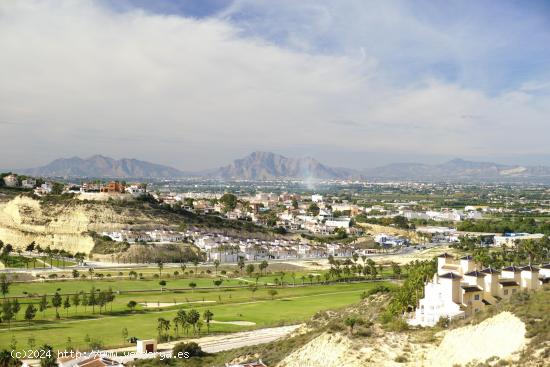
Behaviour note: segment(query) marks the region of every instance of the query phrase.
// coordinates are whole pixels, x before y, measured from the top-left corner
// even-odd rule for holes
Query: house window
[[[504,291],[504,295],[508,295],[509,292],[506,288]]]
[[[479,295],[475,295],[474,298],[475,300],[479,300],[480,298],[480,296]]]

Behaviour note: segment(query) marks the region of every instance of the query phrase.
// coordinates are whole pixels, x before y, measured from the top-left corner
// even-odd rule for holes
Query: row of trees
[[[106,290],[100,291],[92,287],[89,293],[82,292],[71,295],[67,295],[64,297],[57,291],[49,301],[47,296],[43,294],[38,303],[38,308],[32,303],[28,304],[25,311],[24,319],[28,321],[30,326],[31,321],[36,317],[37,312],[41,312],[44,320],[46,310],[51,306],[55,308],[56,314],[56,318],[60,319],[59,310],[61,307],[66,311],[66,316],[69,317],[69,309],[74,306],[75,308],[75,313],[78,313],[78,308],[81,304],[86,310],[90,305],[92,308],[92,313],[95,313],[95,308],[99,306],[99,313],[105,310],[109,303],[112,311],[112,304],[115,298],[115,295],[111,288]],[[7,322],[9,327],[11,326],[11,321],[17,319],[17,316],[21,309],[21,306],[17,298],[11,300],[4,298],[0,314],[0,321]]]
[[[459,240],[461,241],[452,247],[454,247],[469,253],[473,256],[476,261],[487,267],[500,268],[511,263],[519,264],[526,263],[540,263],[547,262],[550,258],[550,238],[547,236],[537,240],[530,239],[528,240],[515,241],[512,246],[502,246],[496,249],[490,249],[484,245],[482,237],[472,238],[464,237]]]
[[[538,221],[533,218],[516,217],[512,219],[500,219],[478,220],[477,221],[469,220],[464,221],[457,224],[457,229],[461,231],[474,232],[481,232],[508,233],[512,232],[535,233],[542,233],[550,236],[550,221]]]
[[[66,259],[74,259],[80,262],[84,260],[86,254],[79,252],[73,254],[63,249],[51,249],[49,246],[44,249],[34,241],[25,246],[25,251],[29,256],[33,253],[49,259],[50,267],[53,267],[53,260],[56,259],[64,269],[66,264]],[[15,250],[12,244],[6,244],[0,240],[0,259],[9,266],[9,258],[11,253],[17,253],[17,255],[21,256],[27,268],[32,261],[33,267],[36,268],[37,257],[35,256],[31,258],[27,257],[22,257],[24,251],[20,249]],[[44,265],[42,266],[46,267],[46,262],[42,261]]]

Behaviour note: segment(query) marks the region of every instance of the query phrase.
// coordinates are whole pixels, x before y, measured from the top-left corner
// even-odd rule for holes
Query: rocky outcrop
[[[11,200],[0,204],[0,239],[5,243],[10,243],[16,248],[24,249],[33,240],[43,248],[50,246],[53,249],[64,249],[72,253],[79,252],[90,253],[94,246],[94,241],[89,231],[98,232],[132,228],[147,225],[153,226],[160,225],[167,225],[166,221],[158,218],[153,218],[138,210],[133,210],[123,207],[117,207],[116,203],[83,202],[79,200],[70,200],[54,203],[45,203],[26,196],[18,196]]]

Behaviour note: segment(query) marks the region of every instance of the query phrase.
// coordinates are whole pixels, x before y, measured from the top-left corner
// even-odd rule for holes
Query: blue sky
[[[0,86],[0,128],[7,137],[6,151],[28,142],[44,153],[9,156],[1,167],[33,166],[61,156],[87,156],[98,153],[119,157],[134,157],[170,164],[183,169],[199,169],[216,166],[254,150],[269,150],[288,155],[310,155],[337,166],[369,167],[404,160],[435,162],[456,157],[550,165],[550,121],[550,1],[415,1],[205,0],[197,1],[96,0],[80,1],[13,1],[0,5],[0,48],[5,56],[0,61],[3,82]],[[194,158],[201,150],[201,159]]]

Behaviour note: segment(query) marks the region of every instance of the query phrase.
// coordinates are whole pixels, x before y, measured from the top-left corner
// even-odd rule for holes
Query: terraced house
[[[438,270],[432,281],[425,283],[424,295],[415,311],[408,320],[409,325],[433,326],[442,318],[454,319],[467,317],[482,310],[486,306],[507,298],[521,290],[536,290],[550,280],[550,264],[543,265],[540,269],[531,265],[519,267],[512,265],[499,270],[488,267],[484,269],[469,256],[456,259],[450,255],[445,253],[438,256]]]

